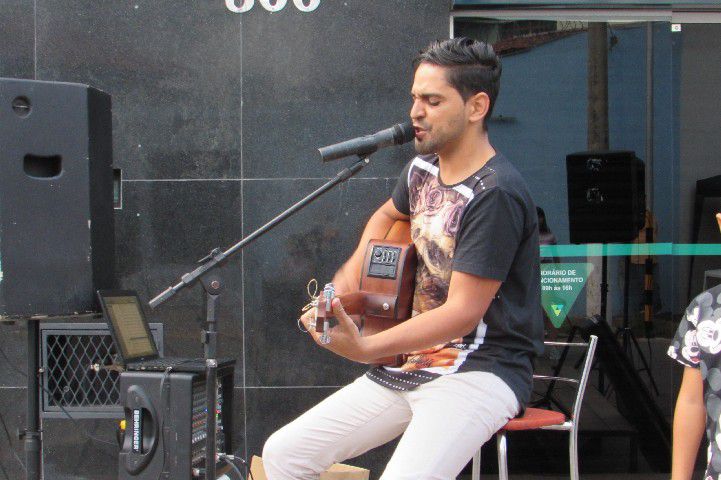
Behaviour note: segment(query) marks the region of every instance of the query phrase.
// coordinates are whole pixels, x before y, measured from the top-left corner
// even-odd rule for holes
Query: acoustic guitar
[[[362,336],[369,336],[392,327],[411,317],[417,260],[415,248],[410,235],[410,222],[397,220],[384,239],[371,239],[366,248],[358,291],[339,295],[345,311],[349,315],[360,315],[358,320],[354,319]],[[334,315],[330,306],[334,294],[328,286],[318,299],[316,331],[320,333],[326,333],[329,324]],[[405,354],[376,359],[368,363],[376,365],[399,366],[405,362]]]

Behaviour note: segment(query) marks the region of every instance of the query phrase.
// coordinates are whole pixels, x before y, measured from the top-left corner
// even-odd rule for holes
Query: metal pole
[[[588,115],[587,119],[588,125],[588,150],[607,150],[609,146],[608,133],[608,28],[606,23],[590,23],[588,27]]]
[[[653,178],[653,153],[654,119],[654,79],[653,75],[654,53],[653,22],[648,22],[646,28],[646,126],[645,159],[646,173],[645,177],[646,199],[646,209],[653,212],[653,189],[654,185]]]
[[[39,413],[39,381],[38,377],[39,363],[38,347],[39,339],[39,324],[37,320],[27,319],[27,412],[26,429],[23,433],[27,473],[26,480],[41,480],[41,466],[42,444]]]
[[[204,351],[206,366],[206,431],[205,480],[216,480],[216,462],[217,452],[216,425],[217,391],[217,310],[220,290],[222,286],[219,277],[210,277],[207,283],[203,282],[206,294],[206,329],[204,337],[205,342]]]
[[[606,23],[588,23],[588,58],[587,62],[588,80],[587,125],[588,132],[587,145],[589,151],[600,151],[607,150],[609,146],[608,123],[608,27]],[[594,265],[594,272],[589,276],[586,288],[587,304],[586,308],[588,317],[594,315],[601,309],[605,320],[606,305],[607,301],[603,292],[606,287],[606,270],[597,257],[592,257],[588,260]]]

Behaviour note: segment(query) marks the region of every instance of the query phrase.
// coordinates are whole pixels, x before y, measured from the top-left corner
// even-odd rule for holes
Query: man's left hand
[[[327,349],[341,356],[357,362],[366,363],[371,360],[368,355],[367,348],[367,341],[360,334],[356,325],[343,309],[340,299],[334,298],[332,304],[333,312],[338,323],[333,327],[329,329],[330,343],[321,343],[322,333],[316,332],[316,329],[309,326],[311,319],[311,315],[304,315],[301,320],[315,342],[322,347]]]

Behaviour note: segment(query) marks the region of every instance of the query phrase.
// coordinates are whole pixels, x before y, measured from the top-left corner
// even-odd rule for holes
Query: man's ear
[[[469,120],[472,122],[483,122],[483,121],[488,113],[490,106],[490,97],[484,92],[479,92],[468,99],[466,103],[469,109]]]
[[[720,233],[721,231],[721,213],[717,213],[716,215],[716,219],[719,227]]]

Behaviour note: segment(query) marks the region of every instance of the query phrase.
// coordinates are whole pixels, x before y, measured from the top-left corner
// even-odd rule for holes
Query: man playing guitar
[[[410,116],[415,130],[415,145],[418,155],[405,166],[391,198],[371,216],[355,252],[333,277],[336,296],[357,290],[366,248],[371,239],[383,238],[396,221],[408,221],[418,259],[412,318],[377,333],[363,337],[336,297],[331,304],[338,323],[324,339],[311,324],[317,312],[310,310],[301,319],[317,344],[351,360],[364,363],[406,353],[401,366],[374,366],[365,374],[272,435],[265,444],[263,458],[269,480],[315,479],[332,464],[356,456],[403,435],[381,478],[385,480],[454,479],[471,458],[474,452],[510,419],[518,414],[531,397],[532,359],[543,349],[543,323],[540,306],[539,242],[536,209],[523,179],[511,163],[490,144],[486,124],[498,95],[501,63],[489,45],[462,37],[433,43],[416,57]]]

